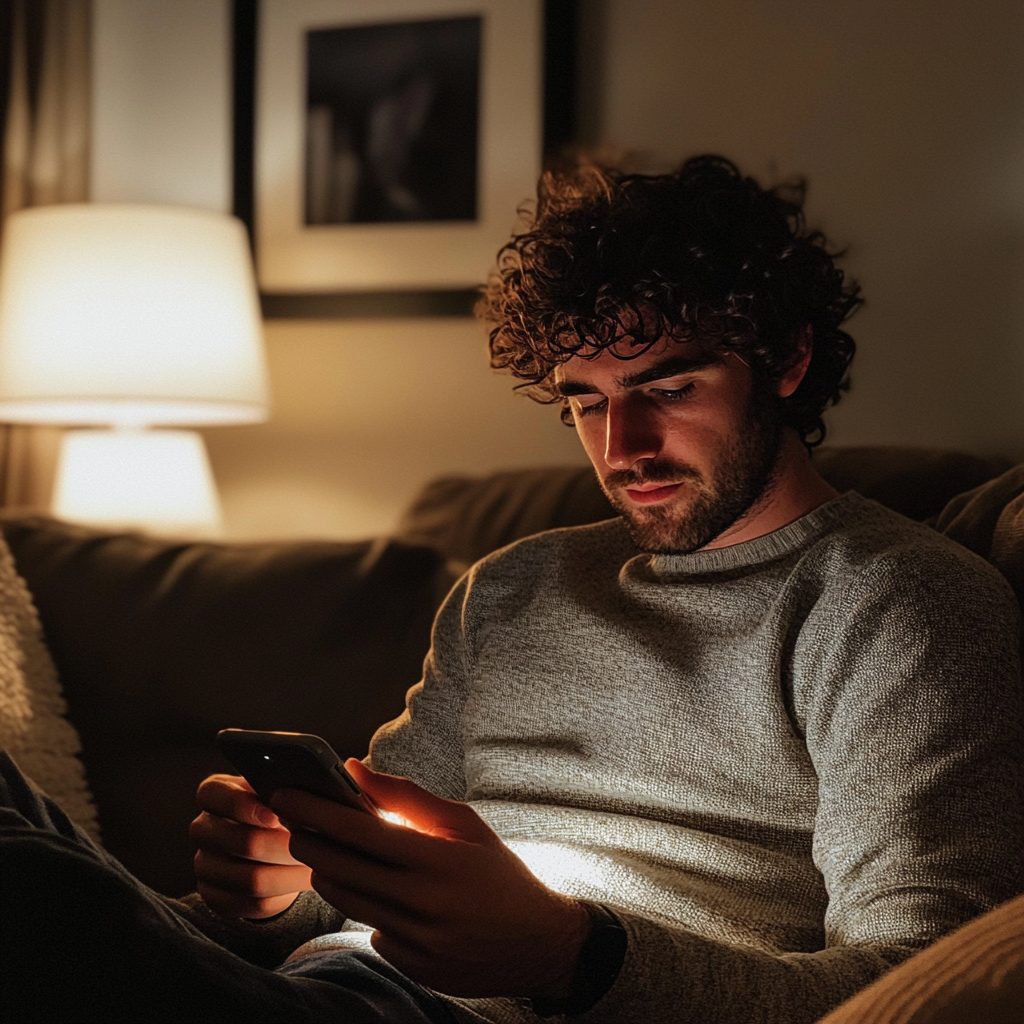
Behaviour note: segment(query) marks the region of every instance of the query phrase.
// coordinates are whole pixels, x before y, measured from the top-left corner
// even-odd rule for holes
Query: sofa
[[[406,512],[393,535],[356,542],[196,543],[101,531],[17,511],[0,516],[0,528],[33,597],[81,747],[104,844],[139,877],[165,894],[180,895],[192,889],[190,842],[187,835],[196,786],[209,773],[229,770],[214,748],[214,733],[225,726],[314,732],[323,736],[343,755],[363,755],[376,726],[402,712],[405,691],[418,679],[434,613],[452,584],[471,562],[508,543],[543,529],[598,521],[614,515],[588,467],[563,467],[441,479],[429,484]],[[1024,601],[1024,466],[955,452],[900,448],[825,448],[814,456],[823,475],[840,490],[853,489],[915,519],[929,522],[997,564]]]

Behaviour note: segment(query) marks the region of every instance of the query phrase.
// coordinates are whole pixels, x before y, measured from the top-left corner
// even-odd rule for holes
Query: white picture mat
[[[516,209],[534,194],[541,161],[542,111],[542,0],[262,0],[260,4],[255,166],[257,266],[260,289],[270,292],[305,292],[467,288],[483,281],[517,221]],[[303,222],[306,103],[305,35],[308,30],[472,15],[482,16],[478,220],[471,223],[390,223],[305,226]]]

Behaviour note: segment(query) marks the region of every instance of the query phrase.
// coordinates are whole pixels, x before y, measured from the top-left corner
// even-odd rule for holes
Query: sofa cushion
[[[98,806],[105,845],[146,882],[171,895],[191,890],[191,847],[185,830],[193,815],[195,786],[208,773],[230,770],[214,749],[215,731],[226,726],[315,732],[323,736],[343,755],[363,755],[377,726],[402,712],[405,690],[419,679],[435,607],[450,582],[435,551],[394,542],[243,544],[176,543],[137,535],[109,534],[35,516],[0,522],[20,571],[34,595],[83,747],[83,757]]]

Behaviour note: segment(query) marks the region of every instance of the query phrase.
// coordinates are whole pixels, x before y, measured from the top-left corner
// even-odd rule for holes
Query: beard
[[[697,467],[665,460],[653,460],[634,469],[609,473],[600,483],[611,504],[623,517],[635,543],[644,552],[666,554],[688,554],[705,546],[766,500],[772,489],[784,434],[779,400],[772,390],[754,384],[739,430],[717,451],[709,480]],[[649,507],[637,506],[624,493],[625,488],[642,484],[680,482],[692,496],[686,504],[670,500],[663,504]]]

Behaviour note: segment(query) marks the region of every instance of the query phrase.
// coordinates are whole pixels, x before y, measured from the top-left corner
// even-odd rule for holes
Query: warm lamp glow
[[[246,236],[240,221],[223,215],[181,207],[92,204],[71,204],[23,209],[6,219],[0,274],[0,422],[145,425],[244,423],[266,419],[267,389],[259,308]]]
[[[156,425],[247,423],[266,419],[268,398],[260,311],[246,233],[237,219],[201,210],[169,206],[85,204],[38,207],[17,212],[6,219],[0,265],[0,422],[113,425],[121,430],[77,431],[65,436],[52,508],[57,516],[98,525],[185,533],[217,531],[220,521],[219,501],[201,437],[185,431],[145,431],[138,428]]]
[[[59,517],[106,528],[143,528],[179,534],[216,532],[220,526],[220,508],[213,477],[201,437],[194,432],[178,430],[78,430],[65,433],[54,494],[53,511]]]

